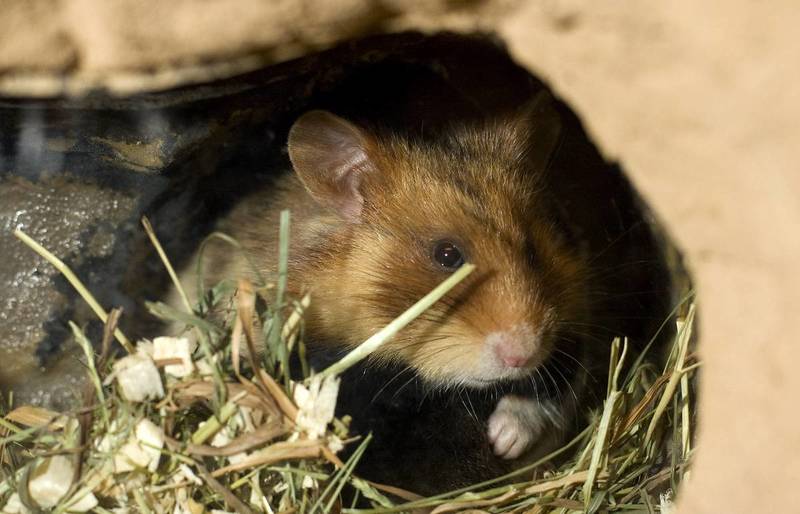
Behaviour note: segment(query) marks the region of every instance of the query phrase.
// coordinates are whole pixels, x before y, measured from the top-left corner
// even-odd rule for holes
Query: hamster
[[[217,279],[248,276],[253,262],[264,277],[276,274],[279,214],[285,208],[292,212],[287,291],[296,297],[310,291],[312,301],[305,318],[306,334],[312,353],[335,355],[359,345],[468,261],[478,267],[468,278],[380,349],[358,371],[362,386],[348,394],[360,396],[352,405],[376,408],[359,427],[370,431],[393,415],[385,409],[399,409],[406,426],[421,418],[422,404],[436,398],[463,398],[468,400],[433,403],[453,415],[437,413],[428,419],[474,420],[479,429],[465,436],[465,447],[475,447],[475,474],[461,473],[462,480],[487,478],[508,468],[503,461],[545,454],[560,444],[585,395],[587,359],[603,345],[585,345],[568,328],[592,321],[587,257],[559,223],[546,180],[546,171],[560,140],[561,125],[550,96],[543,92],[513,115],[470,125],[454,123],[444,134],[425,140],[361,127],[326,111],[309,111],[298,118],[288,133],[288,152],[293,170],[243,199],[217,227],[241,242],[246,259],[224,247],[207,253],[206,267]],[[425,486],[412,478],[384,472],[367,464],[375,479],[428,492],[459,485],[459,481]],[[410,396],[404,402],[400,386],[386,405],[375,407],[375,396],[390,384],[409,384]],[[469,451],[457,448],[464,470],[470,470]],[[414,453],[404,452],[390,457],[396,460]],[[430,441],[430,429],[420,439]]]

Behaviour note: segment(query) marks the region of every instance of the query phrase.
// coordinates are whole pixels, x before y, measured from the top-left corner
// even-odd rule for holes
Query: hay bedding
[[[323,512],[382,513],[405,511],[523,513],[611,512],[669,512],[673,493],[688,474],[693,452],[692,384],[699,365],[689,349],[695,310],[689,294],[675,310],[679,321],[669,357],[661,370],[642,356],[629,356],[624,339],[614,341],[606,398],[581,434],[553,454],[503,477],[429,498],[358,478],[358,460],[372,437],[348,432],[348,420],[333,417],[340,373],[367,355],[431,305],[473,269],[466,265],[396,320],[332,367],[312,375],[304,363],[302,311],[311,299],[284,298],[289,221],[286,213],[281,221],[281,270],[275,284],[220,283],[205,292],[199,305],[191,305],[149,224],[144,220],[146,230],[181,294],[183,310],[156,303],[147,305],[155,316],[188,327],[181,337],[131,343],[117,327],[120,311],[106,312],[61,261],[19,231],[15,234],[59,269],[106,324],[98,355],[77,325],[69,324],[83,352],[89,379],[79,409],[61,414],[29,406],[11,407],[0,420],[0,504],[4,513],[53,512],[130,512],[175,513],[226,512],[306,513]],[[305,380],[295,381],[289,372],[290,355],[297,355]],[[344,463],[336,454],[347,444],[357,448]],[[128,353],[119,357],[110,349],[114,337]],[[557,456],[562,464],[558,468],[541,466]],[[227,316],[206,317],[210,309],[226,312]]]

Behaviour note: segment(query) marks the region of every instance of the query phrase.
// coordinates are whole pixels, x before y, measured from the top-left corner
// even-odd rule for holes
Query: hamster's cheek
[[[473,371],[480,363],[481,353],[479,345],[469,342],[465,338],[447,337],[428,336],[426,343],[413,346],[413,352],[402,357],[429,382],[444,385],[471,384],[474,380]]]
[[[497,358],[496,354],[489,349],[481,342],[468,342],[464,340],[449,339],[428,343],[407,360],[427,379],[431,382],[446,385],[460,384],[479,388],[488,387],[499,381],[522,378],[530,374],[528,370],[522,369],[508,368]]]

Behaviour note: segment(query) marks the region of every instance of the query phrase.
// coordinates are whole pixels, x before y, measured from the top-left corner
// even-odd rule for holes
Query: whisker
[[[557,367],[553,367],[553,371],[555,371],[564,381],[564,382],[568,387],[572,395],[576,406],[580,403],[577,395],[571,383],[567,378]]]
[[[411,378],[398,388],[395,392],[392,397],[392,400],[396,400],[401,391],[405,388],[416,379],[416,375],[412,375]]]
[[[413,370],[407,366],[402,369],[383,385],[373,396],[369,404],[372,405],[377,399],[384,390],[393,382],[403,374]]]
[[[596,381],[595,377],[593,375],[583,363],[572,355],[560,349],[556,348],[554,351],[559,354],[567,357],[580,366],[587,375],[587,376]],[[554,355],[553,357],[554,359],[558,356]]]

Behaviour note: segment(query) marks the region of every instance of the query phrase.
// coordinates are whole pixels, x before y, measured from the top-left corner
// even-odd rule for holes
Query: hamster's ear
[[[535,97],[523,106],[517,120],[517,128],[525,142],[527,165],[536,170],[546,171],[560,146],[563,126],[561,118],[554,105],[555,101],[551,94],[543,88],[537,93]]]
[[[288,149],[291,162],[300,179],[313,198],[323,206],[333,209],[350,222],[359,222],[363,204],[363,197],[360,190],[361,182],[365,174],[375,170],[368,153],[371,142],[370,137],[353,124],[326,111],[315,110],[303,114],[291,127],[288,138]]]

